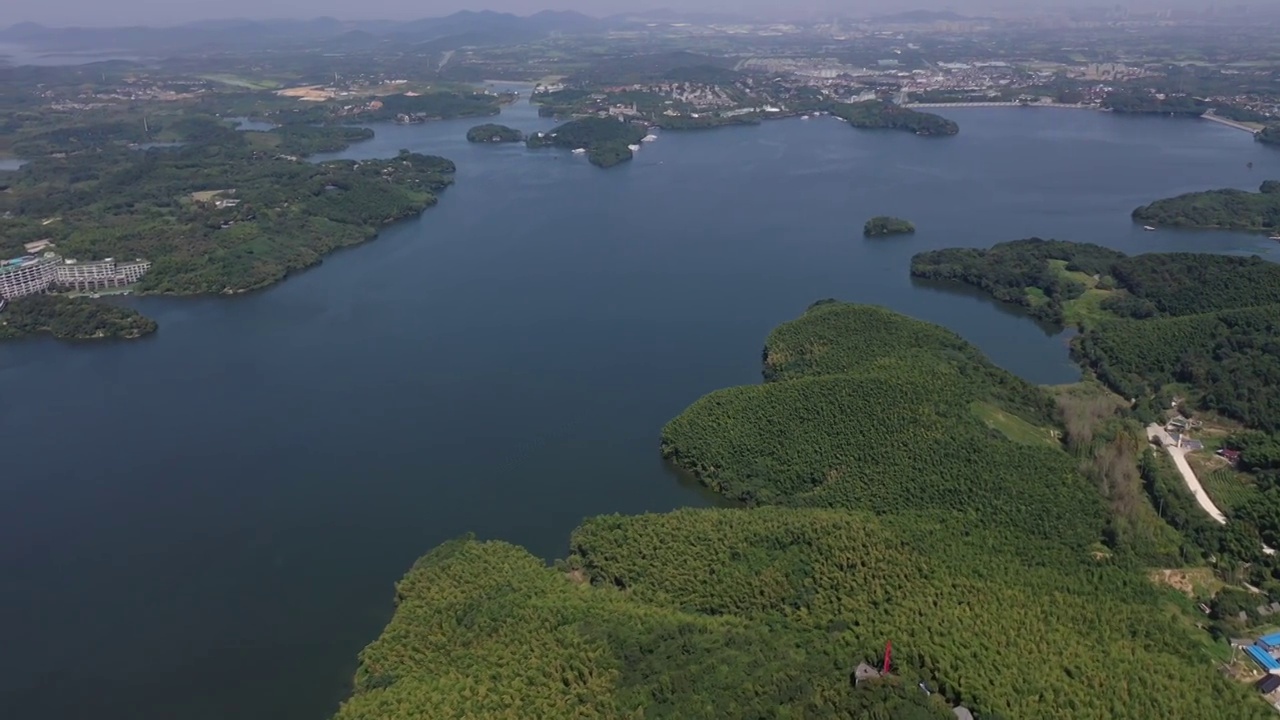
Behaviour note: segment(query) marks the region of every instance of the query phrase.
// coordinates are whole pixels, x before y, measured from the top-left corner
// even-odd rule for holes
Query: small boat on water
[[[631,144],[633,145],[628,145],[628,149],[632,151],[633,152],[639,151],[642,147],[638,144]]]
[[[642,138],[642,142],[653,142],[657,141],[658,137],[652,134],[648,134]]]
[[[1145,231],[1154,231],[1157,229],[1154,227],[1149,225],[1145,225],[1142,229]]]
[[[1280,241],[1280,235],[1273,235],[1268,239],[1276,241]]]
[[[584,154],[588,151],[584,148],[576,148],[572,150],[572,154],[579,155]]]
[[[809,120],[811,116],[807,115],[802,115],[801,118],[803,120]]]

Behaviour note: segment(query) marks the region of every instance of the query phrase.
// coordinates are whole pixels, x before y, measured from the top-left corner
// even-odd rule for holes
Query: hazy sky
[[[671,7],[693,10],[724,11],[730,10],[787,12],[799,15],[840,9],[852,15],[868,12],[928,8],[973,12],[1001,6],[1122,6],[1144,7],[1192,5],[1239,5],[1250,0],[1019,0],[1015,3],[1005,0],[572,0],[171,0],[1,0],[0,5],[0,27],[27,20],[54,26],[171,24],[200,19],[333,16],[343,19],[403,19],[438,16],[464,9],[488,9],[526,14],[545,9],[571,9],[602,17],[625,10]]]

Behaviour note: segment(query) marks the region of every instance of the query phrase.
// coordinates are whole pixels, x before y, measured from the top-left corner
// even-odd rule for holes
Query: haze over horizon
[[[225,0],[216,4],[158,0],[121,0],[107,4],[96,0],[10,0],[0,12],[0,28],[27,21],[58,27],[80,26],[171,25],[201,20],[261,19],[334,17],[343,20],[402,20],[441,16],[463,10],[488,10],[526,15],[545,10],[571,10],[598,17],[628,12],[678,7],[683,12],[708,12],[766,16],[782,19],[835,14],[851,16],[917,10],[945,10],[966,14],[1000,11],[1022,11],[1096,7],[1100,9],[1119,7],[1135,10],[1220,8],[1225,10],[1260,3],[1228,0],[1030,0],[914,0],[905,5],[895,0],[798,0],[781,8],[772,0],[699,0],[677,3],[667,0],[642,0],[624,3],[595,0],[487,0],[481,8],[466,0],[443,0],[426,4],[409,3],[404,0],[365,0],[357,5],[343,0]]]

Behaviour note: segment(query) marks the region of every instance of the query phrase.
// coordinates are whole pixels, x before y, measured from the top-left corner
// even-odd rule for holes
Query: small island
[[[519,130],[500,124],[487,123],[470,128],[466,135],[468,142],[494,144],[522,142],[525,138],[524,133]]]
[[[155,332],[158,324],[132,309],[83,298],[51,295],[37,295],[10,301],[0,313],[0,340],[18,338],[41,333],[47,333],[59,339],[78,340],[117,338],[134,339]]]
[[[609,118],[592,117],[569,121],[546,133],[539,132],[529,136],[526,143],[529,148],[555,147],[585,152],[590,162],[598,167],[607,168],[633,159],[633,151],[647,134],[647,127],[643,124]]]
[[[892,129],[908,131],[920,136],[951,136],[959,133],[959,127],[955,122],[934,114],[915,111],[887,101],[872,100],[858,103],[833,103],[826,108],[830,113],[848,122],[852,127],[867,129]]]
[[[899,218],[888,216],[877,216],[872,218],[865,223],[863,233],[865,237],[872,238],[911,234],[915,233],[915,226],[909,221]]]
[[[1269,232],[1280,231],[1280,181],[1272,180],[1262,183],[1258,192],[1254,193],[1235,189],[1225,189],[1190,193],[1160,200],[1134,210],[1132,216],[1134,221],[1142,224],[1199,229],[1221,229]]]

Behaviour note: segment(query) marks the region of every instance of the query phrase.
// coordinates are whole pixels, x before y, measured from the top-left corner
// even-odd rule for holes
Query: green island
[[[1257,193],[1234,189],[1225,189],[1190,193],[1160,200],[1133,210],[1132,216],[1135,222],[1176,227],[1207,229],[1221,229],[1280,232],[1280,181],[1271,180],[1263,183]]]
[[[873,100],[857,103],[828,103],[822,108],[847,122],[853,127],[867,129],[893,129],[907,131],[922,136],[947,136],[956,135],[959,131],[958,123],[934,114],[922,112],[902,107],[894,103],[880,100]]]
[[[633,153],[630,147],[638,144],[647,135],[647,128],[642,124],[619,119],[590,117],[573,120],[560,125],[548,132],[535,133],[529,136],[526,143],[529,148],[555,147],[573,150],[585,150],[589,161],[598,167],[607,168],[632,159]]]
[[[889,216],[877,216],[870,219],[864,224],[863,235],[867,237],[882,237],[898,235],[913,234],[915,230],[915,225],[906,220]]]
[[[1256,140],[1265,144],[1280,145],[1280,124],[1270,124],[1258,132],[1255,137]]]
[[[567,558],[552,567],[512,544],[462,539],[447,543],[420,560],[397,586],[395,614],[383,634],[362,652],[353,694],[336,716],[340,720],[446,717],[580,717],[848,717],[945,718],[961,704],[979,718],[1037,718],[1269,717],[1271,710],[1250,691],[1214,670],[1224,648],[1197,627],[1190,598],[1151,581],[1146,567],[1203,564],[1209,552],[1170,524],[1174,521],[1227,557],[1227,532],[1200,520],[1191,496],[1144,445],[1141,426],[1098,390],[1063,392],[1056,397],[992,365],[980,352],[950,331],[879,308],[824,301],[772,332],[766,343],[763,384],[715,391],[663,427],[661,452],[709,487],[746,507],[590,518],[573,533]],[[893,642],[891,677],[852,682],[860,662],[879,668],[886,642]],[[1167,523],[1154,511],[1143,484],[1156,488]]]
[[[122,307],[81,297],[36,295],[8,302],[0,313],[0,339],[11,339],[43,333],[60,339],[81,340],[114,338],[135,339],[156,331],[158,324],[130,308]]]
[[[468,142],[477,143],[509,143],[522,142],[525,138],[524,133],[519,130],[504,125],[489,123],[472,127],[468,130],[466,135]]]

